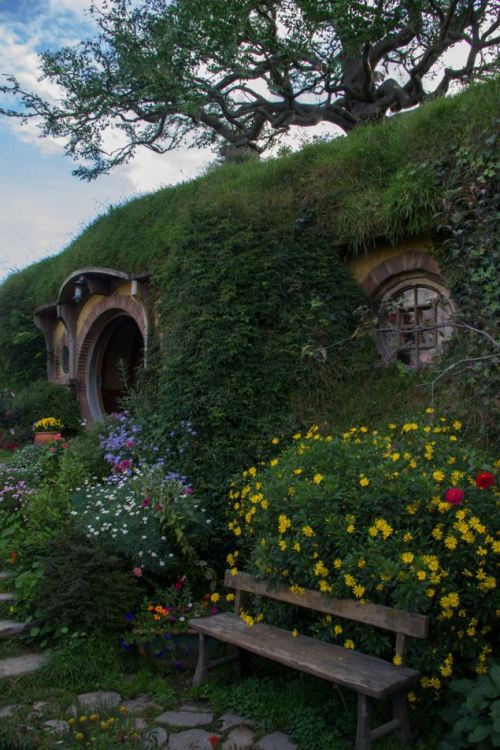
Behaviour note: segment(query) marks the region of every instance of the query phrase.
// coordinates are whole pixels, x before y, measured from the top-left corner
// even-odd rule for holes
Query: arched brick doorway
[[[107,316],[104,326],[95,338],[88,362],[86,378],[86,398],[93,419],[121,410],[120,404],[128,389],[134,385],[138,370],[142,363],[144,350],[144,338],[138,325],[132,317],[119,311],[115,315]]]
[[[120,401],[135,381],[138,369],[143,362],[145,341],[147,327],[143,309],[130,299],[115,298],[111,297],[98,303],[91,312],[78,338],[77,348],[78,352],[77,377],[79,385],[77,394],[84,417],[93,422],[108,414],[120,409]]]

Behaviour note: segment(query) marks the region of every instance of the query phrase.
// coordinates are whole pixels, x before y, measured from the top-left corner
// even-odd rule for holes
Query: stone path
[[[21,656],[0,659],[0,679],[19,677],[37,670],[46,662],[46,657],[40,654],[32,654],[28,653]],[[0,639],[11,639],[20,637],[29,630],[30,625],[10,620],[0,620]],[[15,600],[15,595],[5,592],[0,594],[0,603],[4,603]],[[0,570],[0,584],[7,580],[11,574]]]
[[[73,706],[68,707],[64,717],[51,715],[50,703],[38,702],[31,707],[30,718],[41,718],[43,730],[59,738],[72,731],[72,725],[82,714],[103,711],[127,714],[133,717],[135,730],[141,737],[141,745],[146,750],[207,750],[214,747],[218,750],[299,750],[284,733],[275,732],[259,738],[255,734],[252,721],[230,711],[218,716],[206,705],[181,705],[177,711],[165,710],[147,695],[142,694],[124,702],[118,692],[98,692],[79,694]],[[45,663],[46,659],[43,654],[23,654],[25,655],[0,659],[0,678],[15,678],[35,671]],[[27,624],[8,620],[0,620],[0,640],[21,637],[31,626]],[[0,719],[15,719],[20,706],[8,705],[0,708]],[[3,603],[14,600],[15,596],[3,593],[0,599]],[[10,573],[0,572],[0,584],[9,577]]]
[[[122,701],[120,695],[113,691],[98,691],[77,695],[75,705],[69,707],[65,713],[65,718],[51,716],[51,705],[41,701],[32,706],[30,717],[39,717],[45,732],[61,737],[74,730],[75,720],[83,714],[106,711],[110,714],[130,714],[136,731],[141,737],[140,746],[146,750],[208,750],[212,748],[218,750],[299,750],[288,736],[280,732],[274,732],[263,737],[257,737],[251,720],[229,711],[218,716],[205,705],[181,705],[177,711],[165,711],[146,694],[141,694],[129,701]],[[11,705],[0,708],[0,718],[14,719],[20,706]]]

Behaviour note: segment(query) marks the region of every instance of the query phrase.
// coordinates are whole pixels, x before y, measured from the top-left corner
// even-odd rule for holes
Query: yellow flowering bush
[[[287,585],[293,593],[306,587],[334,597],[382,604],[430,616],[430,635],[425,641],[409,639],[408,662],[422,671],[420,690],[411,692],[410,703],[414,704],[426,693],[436,699],[447,680],[473,672],[484,673],[492,649],[494,624],[500,610],[494,563],[500,549],[498,533],[498,494],[493,473],[499,466],[462,443],[460,422],[438,417],[430,407],[421,418],[378,431],[361,424],[339,435],[326,435],[315,425],[304,434],[296,433],[282,452],[267,463],[248,468],[230,488],[228,526],[236,541],[227,559],[231,570],[245,569],[268,581]],[[388,634],[324,616],[311,627],[311,631],[351,649],[361,645],[363,650],[392,658]]]

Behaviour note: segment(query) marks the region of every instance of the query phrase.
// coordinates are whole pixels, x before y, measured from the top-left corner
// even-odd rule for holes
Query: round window
[[[453,326],[449,324],[453,314],[453,306],[444,290],[431,283],[416,281],[412,283],[407,280],[393,287],[384,295],[379,309],[378,340],[378,347],[381,354],[386,361],[398,360],[411,367],[419,367],[431,363],[437,354],[442,351],[443,346],[453,333]]]

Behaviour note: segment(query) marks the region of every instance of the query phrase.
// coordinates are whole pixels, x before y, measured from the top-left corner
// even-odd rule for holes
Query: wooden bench
[[[241,674],[241,649],[354,690],[359,694],[355,750],[370,750],[372,741],[394,731],[402,744],[411,740],[405,692],[420,678],[419,672],[404,666],[406,636],[425,638],[428,632],[428,617],[374,604],[327,598],[321,593],[309,590],[300,595],[293,593],[286,587],[269,588],[266,584],[243,572],[233,575],[226,570],[225,585],[235,590],[235,613],[220,613],[213,616],[190,620],[190,627],[199,633],[199,657],[193,684],[197,685],[207,679],[208,669],[233,660]],[[401,658],[401,667],[382,659],[302,635],[295,637],[288,631],[262,623],[249,627],[239,617],[244,593],[272,599],[326,614],[378,627],[396,633],[395,654]],[[374,729],[370,728],[371,698],[380,699],[392,696],[393,716],[391,721]],[[231,655],[212,661],[208,657],[208,638],[214,638],[236,647]]]

